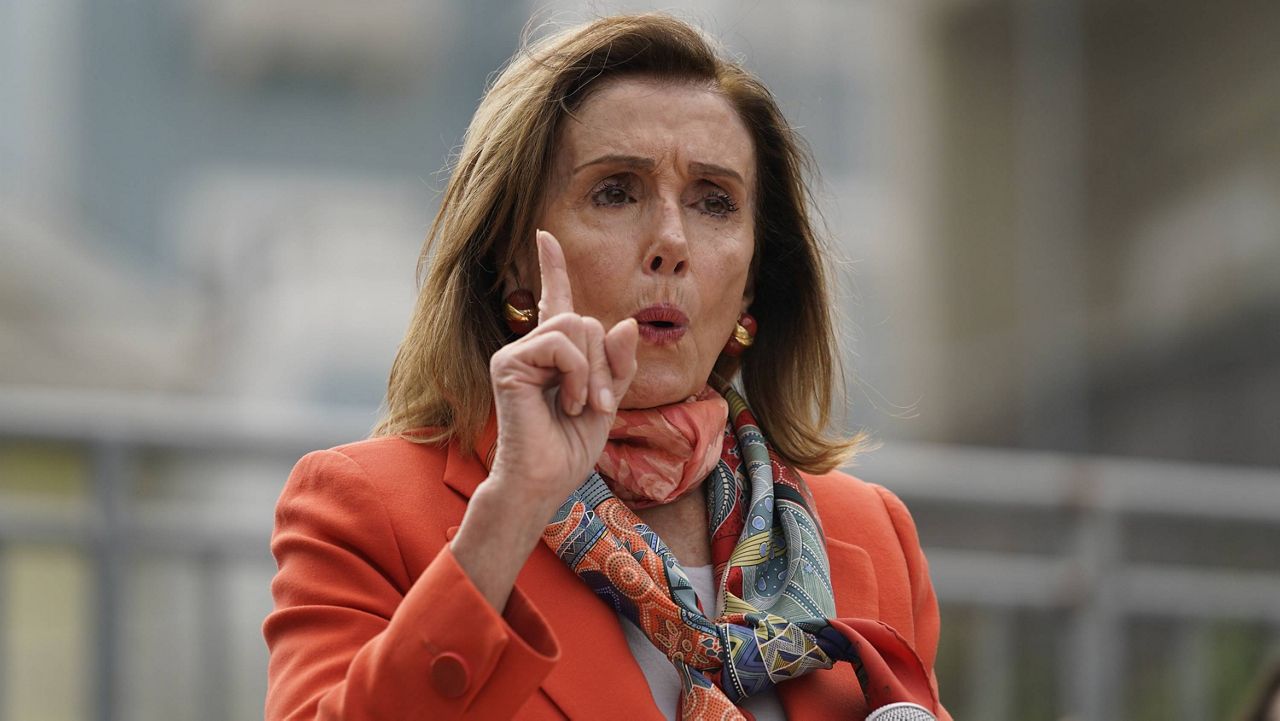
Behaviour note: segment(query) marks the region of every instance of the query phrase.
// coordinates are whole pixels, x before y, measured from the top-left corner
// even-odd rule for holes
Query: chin
[[[621,401],[619,407],[626,409],[652,408],[682,401],[699,392],[705,384],[706,379],[696,383],[687,373],[676,376],[646,373],[640,368],[631,386]]]
[[[667,347],[660,349],[642,346],[637,355],[638,365],[636,375],[628,391],[621,400],[619,407],[632,409],[649,408],[679,402],[699,393],[708,381],[712,369],[709,365],[700,374],[701,358],[688,347],[682,348]]]

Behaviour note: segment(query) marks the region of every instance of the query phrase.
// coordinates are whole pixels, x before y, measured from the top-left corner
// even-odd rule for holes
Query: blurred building
[[[819,191],[839,251],[849,335],[852,421],[887,437],[1276,465],[1277,305],[1280,294],[1279,46],[1271,40],[1280,20],[1273,2],[1055,4],[970,1],[878,4],[803,2],[804,12],[705,1],[682,11],[742,54],[770,83],[813,147],[823,176]],[[4,3],[7,65],[0,182],[6,253],[1,354],[6,382],[175,391],[375,404],[407,314],[417,248],[431,217],[445,164],[490,73],[504,62],[533,8],[480,3],[392,3],[378,9],[280,2],[107,3]],[[554,26],[582,16],[575,2],[540,6],[537,17]]]
[[[1090,452],[1275,465],[1280,461],[1274,435],[1280,424],[1280,158],[1280,64],[1280,8],[1271,2],[1223,3],[1082,2],[1051,9],[1036,3],[960,3],[944,14],[936,26],[936,76],[942,132],[940,200],[935,231],[944,273],[945,345],[949,368],[942,437],[962,442],[1043,447]]]
[[[650,9],[653,3],[350,2],[285,0],[0,0],[0,400],[0,530],[0,718],[237,718],[261,712],[263,650],[256,629],[268,607],[270,506],[297,452],[368,432],[414,296],[414,265],[451,157],[486,82],[513,51],[530,16],[545,29],[608,11]],[[891,449],[952,444],[1257,467],[1264,475],[1280,465],[1280,38],[1280,4],[1269,2],[975,0],[801,1],[778,4],[706,0],[675,9],[719,38],[765,79],[812,148],[821,172],[817,195],[834,242],[849,383],[848,424],[868,428]],[[1071,688],[1060,667],[1026,650],[1066,653],[1058,605],[994,623],[985,603],[939,584],[955,625],[941,667],[964,709],[993,718],[1058,718]],[[1117,531],[1134,559],[1276,573],[1276,524],[1228,502],[1219,520],[1187,533],[1187,517],[1142,516]],[[930,548],[1077,554],[1068,504],[1025,513],[922,490],[912,504]],[[1232,658],[1258,659],[1280,627],[1193,637]],[[968,667],[970,648],[998,649],[1001,636],[1019,648],[1019,673],[985,681]],[[1152,670],[1129,695],[1128,718],[1161,718],[1163,680]],[[1166,652],[1167,618],[1147,618],[1127,630],[1132,649]],[[205,540],[171,554],[138,550],[186,527]],[[128,558],[93,543],[141,523]],[[102,513],[101,478],[116,478],[127,514]],[[1244,687],[1247,667],[1210,684],[1226,696]],[[106,631],[79,598],[115,619]],[[1192,703],[1178,718],[1218,718]],[[1231,620],[1259,617],[1246,602]]]

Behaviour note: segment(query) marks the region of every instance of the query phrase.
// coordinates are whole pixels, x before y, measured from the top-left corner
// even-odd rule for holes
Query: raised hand
[[[630,317],[606,330],[597,318],[579,315],[573,310],[572,289],[562,249],[552,234],[538,230],[537,243],[541,283],[538,326],[526,336],[500,349],[491,359],[490,372],[498,418],[499,431],[493,468],[486,484],[502,485],[504,493],[526,500],[534,513],[550,513],[586,478],[601,453],[616,412],[617,403],[627,391],[636,370],[637,325]]]
[[[597,319],[579,315],[573,311],[572,290],[562,250],[552,234],[538,231],[537,241],[541,280],[540,320],[534,331],[494,353],[489,366],[499,425],[494,463],[486,480],[477,487],[450,547],[458,564],[497,612],[504,609],[517,576],[555,510],[584,481],[602,451],[617,408],[635,374],[638,331],[635,319],[627,318],[606,331]]]

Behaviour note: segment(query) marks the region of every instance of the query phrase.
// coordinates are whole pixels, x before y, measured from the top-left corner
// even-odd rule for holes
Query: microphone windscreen
[[[914,703],[901,702],[887,705],[877,709],[866,717],[866,721],[936,721],[935,716],[926,709]]]

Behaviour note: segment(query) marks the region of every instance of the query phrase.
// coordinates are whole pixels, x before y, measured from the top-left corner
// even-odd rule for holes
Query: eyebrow
[[[584,163],[576,167],[572,171],[575,175],[584,168],[595,165],[604,164],[615,164],[634,169],[651,170],[656,166],[656,162],[650,158],[621,154],[606,154]],[[689,165],[691,171],[697,174],[719,177],[727,177],[745,185],[745,181],[738,172],[730,168],[716,164],[697,161],[692,161]]]

